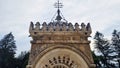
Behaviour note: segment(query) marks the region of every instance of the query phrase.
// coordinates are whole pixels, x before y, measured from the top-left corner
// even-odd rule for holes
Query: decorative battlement
[[[83,22],[81,25],[78,24],[78,23],[76,23],[74,25],[72,23],[66,23],[66,22],[51,22],[47,24],[45,21],[42,25],[39,22],[36,22],[35,26],[32,21],[29,28],[29,32],[30,32],[30,34],[34,35],[32,33],[37,34],[37,33],[43,33],[44,32],[44,33],[47,33],[48,32],[50,33],[50,32],[78,32],[78,33],[85,33],[87,36],[90,36],[91,33],[92,31],[91,31],[91,26],[90,26],[90,23],[87,24],[86,26]],[[81,27],[80,26],[81,26]],[[41,28],[40,28],[41,27]]]
[[[45,40],[46,43],[47,39],[50,43],[50,40],[53,40],[57,42],[62,42],[60,41],[65,42],[63,41],[68,42],[66,41],[71,42],[70,40],[77,42],[74,40],[81,41],[85,41],[83,40],[88,41],[87,39],[90,35],[92,31],[91,32],[91,27],[89,22],[86,26],[83,22],[80,26],[78,23],[76,23],[73,25],[72,23],[62,22],[51,22],[47,24],[45,21],[43,24],[41,24],[38,22],[36,22],[35,26],[32,21],[29,28],[30,35],[33,39],[34,40],[40,40],[38,41],[43,40],[41,41]]]

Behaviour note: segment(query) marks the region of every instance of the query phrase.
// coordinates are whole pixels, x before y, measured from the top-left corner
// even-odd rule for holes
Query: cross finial
[[[57,1],[54,6],[56,7],[54,8],[58,8],[58,9],[63,7],[63,4],[59,2],[60,1],[58,0],[58,3]]]
[[[59,0],[58,1],[58,3],[57,1],[54,6],[56,7],[54,8],[58,8],[57,13],[58,14],[55,20],[59,21],[63,18],[60,16],[60,9],[58,9],[63,7],[62,3],[60,3]]]

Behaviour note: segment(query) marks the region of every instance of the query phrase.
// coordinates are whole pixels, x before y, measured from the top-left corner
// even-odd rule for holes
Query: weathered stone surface
[[[31,23],[29,31],[30,32],[30,36],[34,39],[31,42],[31,50],[29,58],[29,62],[27,68],[95,68],[95,67],[89,45],[90,41],[88,41],[88,37],[89,37],[92,31],[91,30],[90,24],[87,24],[87,26],[83,23],[81,24],[81,28],[80,30],[79,25],[77,22],[74,27],[71,22],[70,24],[69,22],[69,26],[67,23],[55,22],[48,23],[48,26],[45,21],[40,29],[40,25],[41,24],[37,23],[35,29],[33,23]],[[59,23],[61,24],[56,24]]]

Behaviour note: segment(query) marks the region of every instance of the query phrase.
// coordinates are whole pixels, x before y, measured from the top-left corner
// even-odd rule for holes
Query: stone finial
[[[81,31],[86,31],[86,26],[83,22],[81,25]]]
[[[66,31],[67,29],[67,23],[63,22],[62,25],[62,31]]]
[[[57,22],[55,26],[56,28],[55,29],[56,31],[60,31],[60,24],[58,23]]]
[[[73,25],[71,24],[73,23],[69,23],[68,25],[68,29],[69,31],[73,31],[74,29]]]
[[[49,31],[53,31],[54,29],[54,25],[51,21],[48,25],[48,29]]]
[[[36,22],[35,26],[35,30],[40,30],[40,23],[38,22]]]
[[[47,25],[45,21],[42,25],[42,31],[46,31],[47,29]]]
[[[90,33],[92,33],[92,30],[89,22],[86,27],[86,30]]]
[[[79,25],[78,23],[75,23],[75,30],[78,31],[80,30]]]
[[[33,29],[34,31],[34,26],[33,22],[30,22],[29,31],[30,33]]]

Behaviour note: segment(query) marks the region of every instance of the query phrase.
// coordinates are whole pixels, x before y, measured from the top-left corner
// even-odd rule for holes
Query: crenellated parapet
[[[78,24],[80,23],[76,23],[73,25],[72,23],[62,22],[52,22],[48,23],[44,22],[41,24],[38,22],[35,23],[35,25],[32,21],[29,28],[30,37],[31,36],[35,41],[35,39],[38,40],[38,39],[41,40],[39,39],[44,40],[51,40],[49,39],[54,40],[72,40],[70,39],[74,40],[72,39],[77,40],[81,40],[82,39],[87,40],[87,39],[90,35],[92,31],[91,28],[90,24],[89,22],[86,26],[84,23]]]
[[[38,22],[35,23],[37,24],[33,24],[33,22],[31,22],[29,29],[30,34],[32,32],[54,32],[58,31],[63,32],[63,31],[70,32],[68,31],[81,32],[85,32],[89,34],[87,35],[90,35],[92,31],[91,32],[91,27],[89,22],[86,26],[83,22],[80,26],[78,23],[76,23],[73,25],[72,23],[68,23],[62,22],[64,23],[55,22],[57,23],[51,22],[47,24],[48,23],[44,22],[41,24]],[[41,27],[41,28],[40,29],[40,27]]]

